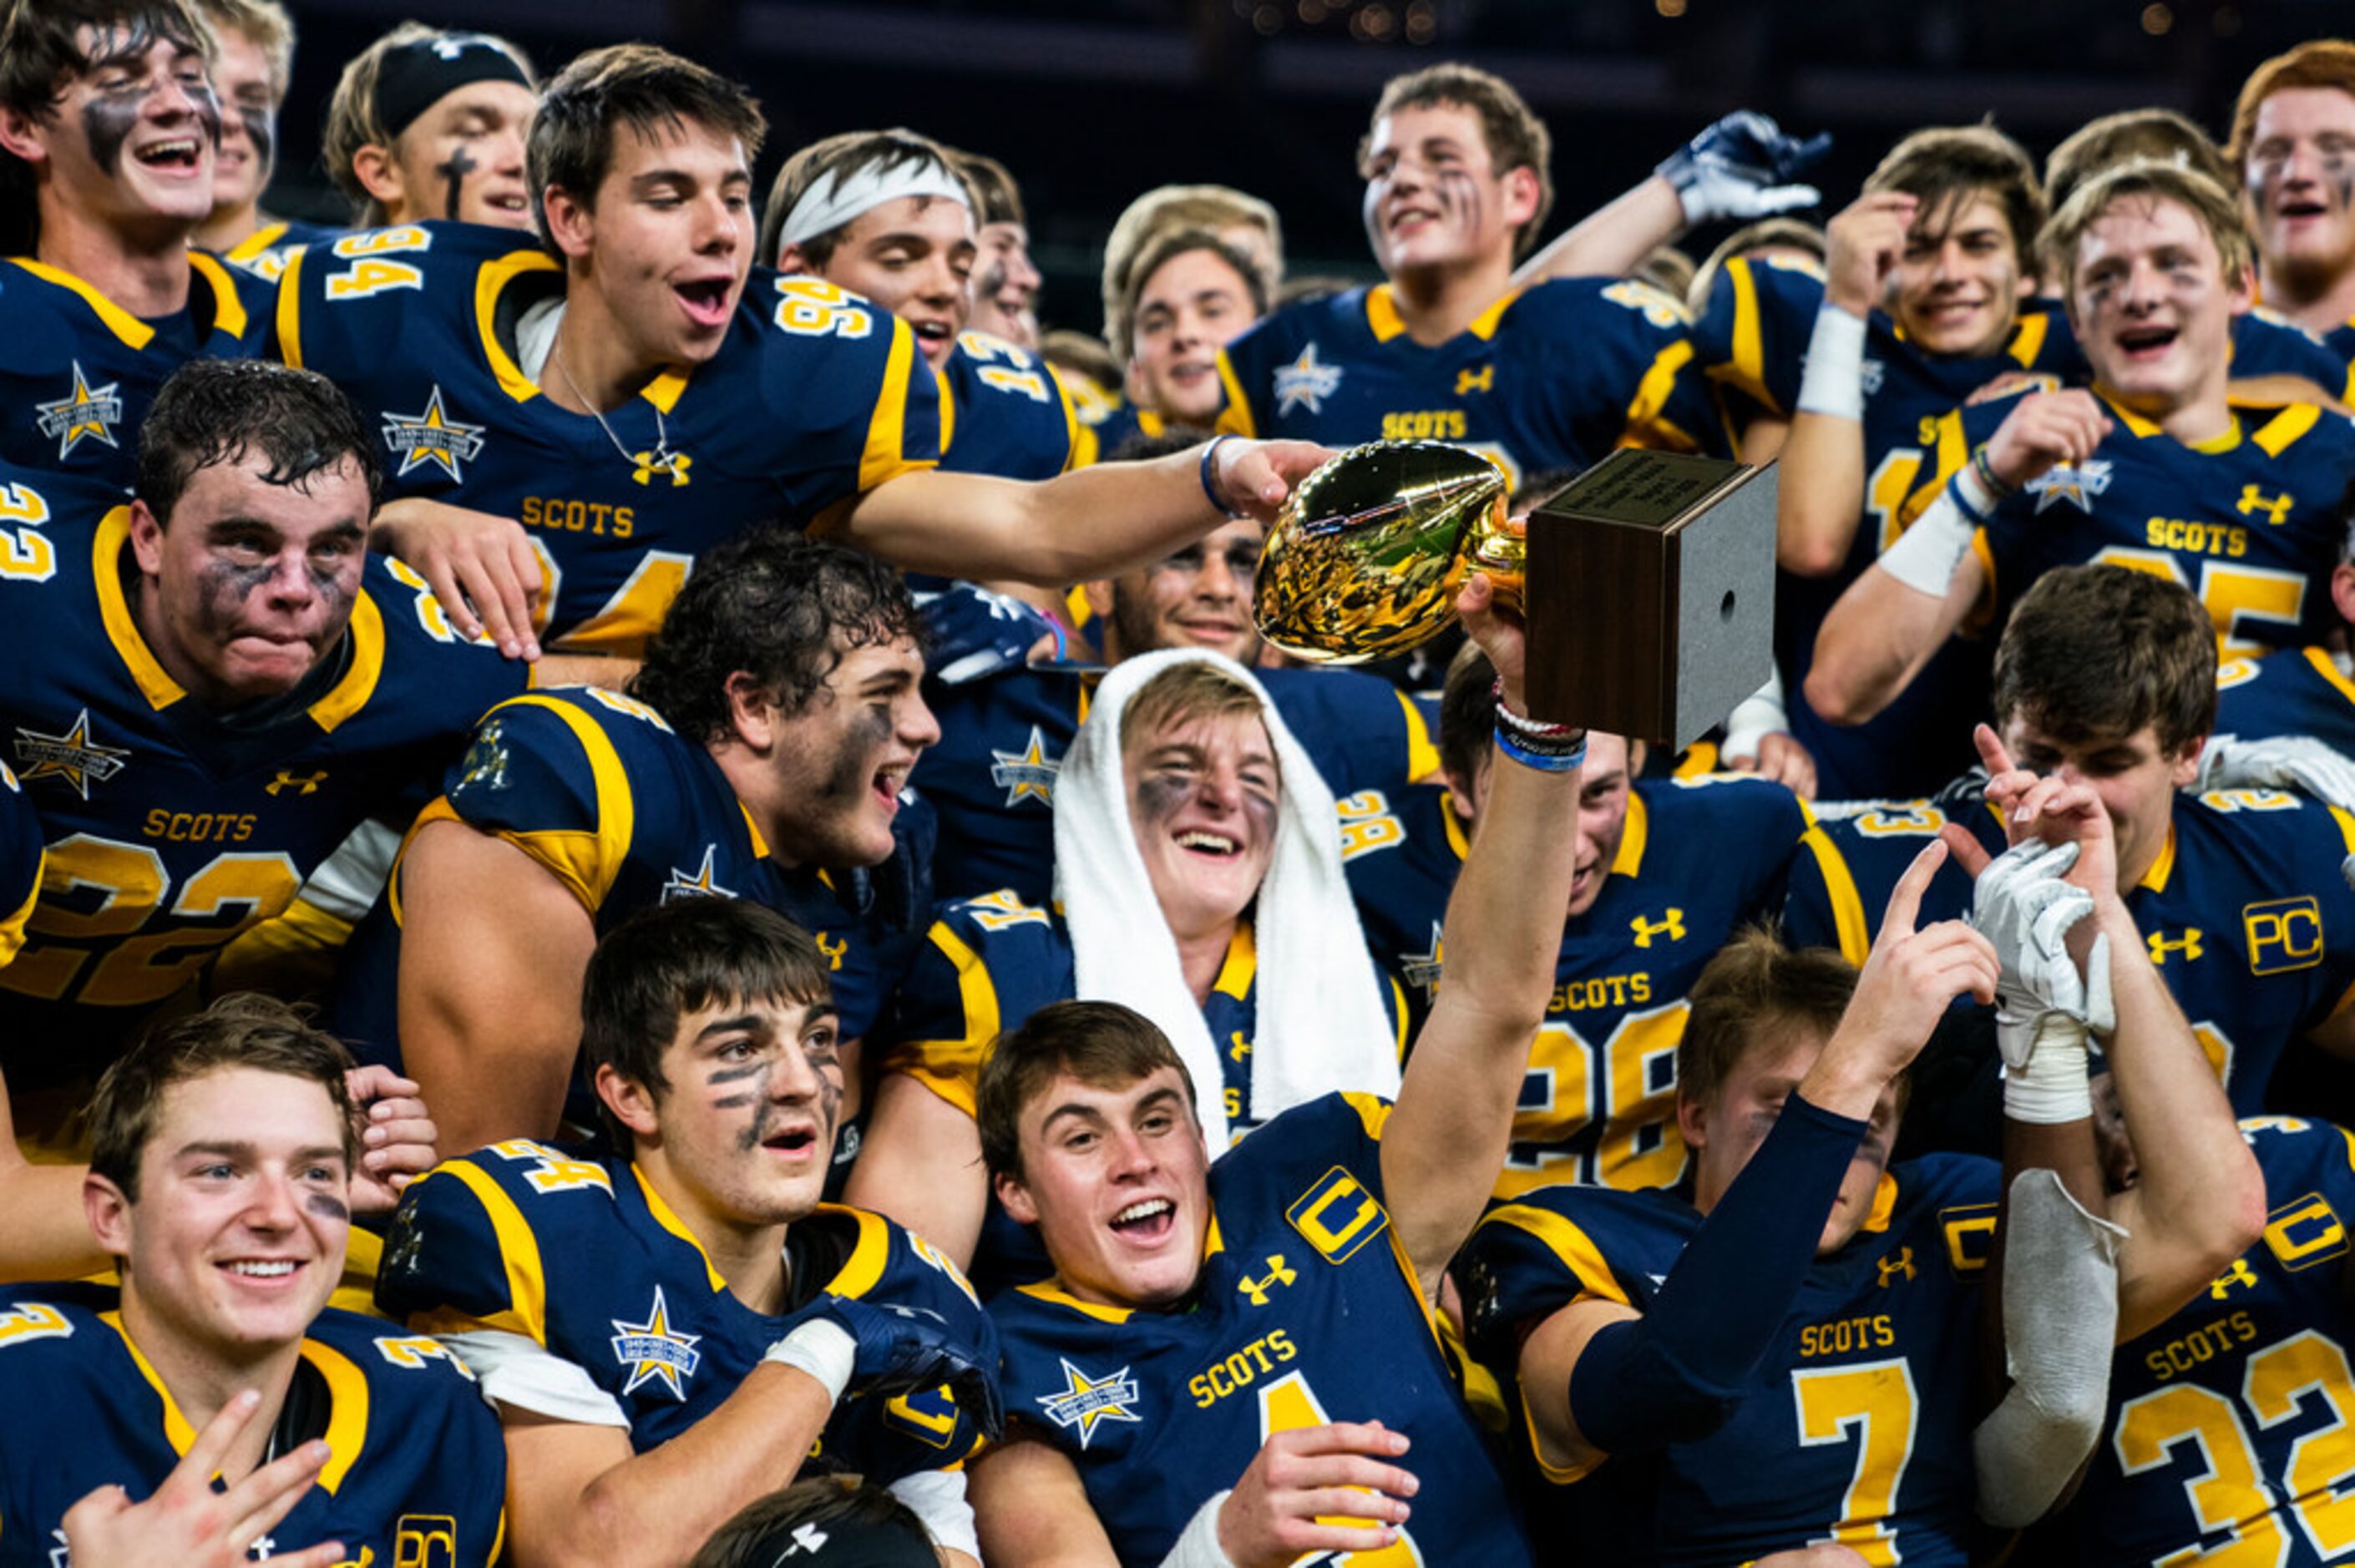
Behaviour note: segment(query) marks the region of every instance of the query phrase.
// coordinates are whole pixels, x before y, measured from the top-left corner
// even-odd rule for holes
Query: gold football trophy
[[[1771,471],[1715,459],[1633,449],[1615,451],[1545,501],[1529,519],[1526,537],[1508,522],[1508,479],[1493,461],[1468,448],[1432,441],[1377,441],[1341,451],[1296,486],[1266,539],[1255,577],[1256,616],[1263,636],[1284,652],[1311,662],[1353,665],[1409,651],[1445,629],[1463,582],[1476,569],[1490,577],[1501,603],[1522,611],[1529,627],[1528,698],[1534,716],[1681,746],[1699,736],[1771,676],[1775,495]]]

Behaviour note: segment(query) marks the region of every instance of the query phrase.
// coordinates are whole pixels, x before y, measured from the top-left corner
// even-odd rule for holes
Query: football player
[[[1022,657],[1036,625],[1009,612],[1007,621],[986,628],[1002,639],[1002,654],[986,670],[944,669],[936,652],[926,694],[941,722],[941,738],[919,763],[912,782],[941,816],[934,880],[943,897],[966,897],[1008,888],[1034,905],[1051,897],[1053,788],[1064,757],[1088,710],[1100,665],[1068,660],[1028,663]],[[1251,666],[1262,648],[1251,609],[1251,585],[1265,528],[1255,518],[1225,521],[1204,537],[1141,569],[1083,586],[1106,664],[1166,649],[1205,648]],[[1422,707],[1388,682],[1359,671],[1327,669],[1256,669],[1256,677],[1333,794],[1345,798],[1365,789],[1396,792],[1437,772],[1438,759]],[[956,641],[962,623],[989,613],[976,596],[926,607],[935,644]]]
[[[278,145],[278,116],[288,90],[295,37],[293,21],[279,0],[199,0],[216,46],[211,80],[221,109],[221,135],[217,154],[212,212],[191,238],[192,244],[219,253],[223,260],[273,279],[281,264],[273,248],[309,242],[333,231],[318,226],[270,217],[260,207],[273,173]]]
[[[1463,967],[1416,1040],[1395,1105],[1367,1096],[1328,1095],[1282,1115],[1211,1164],[1196,1112],[1198,1092],[1168,1040],[1140,1015],[1110,1003],[1075,1002],[1045,1010],[997,1044],[978,1085],[979,1128],[996,1194],[1017,1221],[1035,1224],[1056,1273],[1050,1282],[999,1296],[991,1309],[1006,1349],[1007,1403],[1025,1419],[972,1467],[972,1495],[988,1558],[1105,1561],[1283,1563],[1305,1552],[1376,1553],[1508,1565],[1533,1556],[1433,1326],[1443,1270],[1478,1215],[1503,1155],[1529,1039],[1543,1012],[1559,915],[1570,894],[1574,854],[1558,825],[1577,794],[1577,736],[1523,716],[1521,634],[1490,609],[1488,580],[1475,574],[1458,607],[1503,675],[1496,785],[1450,911],[1450,939]]]
[[[2355,158],[2355,42],[2318,37],[2264,62],[2245,80],[2236,102],[2226,155],[2237,180],[2255,244],[2258,292],[2269,306],[2324,339],[2342,359],[2355,358],[2355,192],[2350,191],[2350,158]]]
[[[1052,908],[1007,889],[944,906],[901,986],[866,1149],[848,1191],[851,1200],[894,1215],[971,1266],[983,1288],[1038,1277],[1036,1252],[990,1206],[975,1120],[975,1081],[996,1037],[1048,1004],[1074,997],[1167,1004],[1146,1009],[1172,1038],[1190,1045],[1191,1076],[1218,1086],[1219,1105],[1202,1115],[1214,1150],[1315,1094],[1394,1086],[1397,1033],[1384,1038],[1386,995],[1352,921],[1331,838],[1331,801],[1263,689],[1239,666],[1201,650],[1159,653],[1124,663],[1102,683],[1056,785]],[[1373,1054],[1348,1054],[1312,1036],[1346,1020],[1365,1033],[1346,1035]],[[1111,870],[1135,854],[1128,875]],[[1313,949],[1293,946],[1313,931]]]
[[[90,1108],[94,1156],[82,1187],[88,1226],[120,1271],[120,1290],[88,1284],[16,1286],[0,1292],[0,1360],[18,1417],[0,1425],[0,1505],[15,1559],[91,1564],[240,1562],[255,1557],[319,1568],[341,1562],[490,1563],[501,1551],[503,1456],[497,1429],[466,1370],[440,1343],[326,1305],[346,1254],[357,1143],[343,1048],[281,1002],[239,994],[157,1030],[109,1069]]]
[[[694,897],[645,909],[610,932],[590,960],[581,1001],[583,1046],[615,1153],[591,1157],[512,1139],[446,1164],[412,1186],[391,1232],[377,1298],[385,1311],[442,1339],[474,1369],[507,1430],[510,1524],[525,1562],[596,1562],[681,1560],[741,1507],[793,1480],[811,1457],[902,1491],[943,1545],[976,1556],[960,1478],[948,1471],[996,1430],[994,1335],[968,1286],[928,1244],[876,1214],[820,1204],[842,1110],[844,1072],[825,955],[805,931],[748,900]]]
[[[328,106],[321,158],[329,175],[353,204],[357,225],[364,228],[410,225],[438,218],[529,231],[534,222],[525,176],[525,134],[538,102],[532,63],[518,47],[493,34],[447,30],[404,21],[346,61]]]
[[[368,1057],[399,1061],[437,1107],[451,1148],[558,1135],[581,1038],[580,979],[599,937],[637,908],[688,895],[741,895],[787,912],[827,952],[845,1040],[855,1043],[870,1026],[928,918],[928,813],[900,797],[912,763],[938,732],[920,694],[914,609],[895,573],[864,554],[773,528],[738,539],[689,583],[627,697],[596,690],[541,693],[490,710],[402,848],[388,897],[361,929],[337,999],[336,1027]],[[572,1119],[594,1114],[583,1092]]]
[[[1540,1190],[1485,1221],[1466,1253],[1467,1315],[1476,1351],[1516,1373],[1529,1457],[1607,1552],[1676,1561],[1730,1561],[1829,1540],[1881,1562],[1964,1561],[1975,1500],[1989,1501],[1987,1469],[1974,1478],[1971,1330],[2000,1183],[1992,1161],[1946,1154],[1890,1165],[1911,1060],[1955,996],[1991,1000],[2036,948],[2012,936],[2002,948],[1959,921],[1917,924],[1917,905],[1946,850],[1932,844],[1900,880],[1862,972],[1826,950],[1793,951],[1762,931],[1729,946],[1699,982],[1680,1065],[1679,1119],[1696,1157],[1689,1190],[1625,1193],[1565,1186]],[[2137,1126],[2171,1139],[2151,1189],[2118,1212],[2129,1227],[2114,1274],[2123,1332],[2140,1332],[2197,1291],[2259,1228],[2256,1172],[2233,1135],[2232,1118],[2101,865],[2099,893],[2078,895],[2105,945],[2090,960],[2109,969],[2113,1053]],[[2064,812],[2089,869],[2106,853],[2108,819],[2083,785],[2039,785],[2007,779],[2031,828]],[[2001,1414],[2060,1426],[2044,1504],[2091,1440],[2099,1401]],[[2016,1369],[2047,1348],[2014,1338],[2006,1346]],[[2103,985],[2072,969],[2080,992]],[[2006,1262],[2024,1266],[2017,1236]]]
[[[43,895],[30,916],[25,948],[0,977],[0,1067],[20,1096],[45,1085],[87,1084],[113,1048],[158,1007],[207,982],[215,956],[238,934],[286,911],[302,882],[361,821],[412,815],[485,709],[527,687],[527,671],[455,636],[419,579],[365,549],[378,471],[372,431],[325,378],[260,360],[191,361],[167,383],[140,432],[137,499],[82,481],[27,475],[0,488],[0,641],[16,675],[0,694],[5,743],[50,843]]]
[[[2226,655],[2312,641],[2328,620],[2327,586],[2342,529],[2338,508],[2355,454],[2355,422],[2307,401],[2237,408],[2229,396],[2230,321],[2250,304],[2249,250],[2236,207],[2206,179],[2170,164],[2139,162],[2111,170],[2081,186],[2049,226],[2043,242],[2097,387],[2031,394],[1959,410],[1939,423],[1937,478],[1917,493],[1918,521],[1856,578],[1824,620],[1805,694],[1817,713],[1835,723],[1859,723],[1889,705],[1988,594],[1999,619],[2044,570],[2079,561],[2113,562],[2163,575],[2198,593]]]
[[[2355,758],[2355,676],[2344,641],[2344,628],[2355,620],[2355,529],[2350,529],[2329,582],[2331,606],[2339,634],[2327,641],[2260,657],[2231,661],[2219,668],[2216,734],[2211,743],[2211,757],[2221,744],[2267,740],[2281,736],[2311,736],[2342,757]],[[2351,803],[2343,790],[2316,791],[2342,805]]]
[[[921,572],[1056,587],[1163,553],[1206,531],[1224,511],[1271,507],[1323,454],[1307,447],[1232,442],[1187,457],[1061,476],[1036,486],[938,471],[937,401],[911,327],[831,283],[751,269],[751,172],[764,125],[755,103],[734,84],[652,46],[623,45],[585,54],[551,82],[533,125],[529,159],[535,204],[556,257],[476,228],[414,227],[351,237],[287,270],[280,348],[331,374],[384,421],[404,496],[381,524],[394,549],[434,584],[462,630],[486,625],[505,652],[520,657],[549,636],[588,649],[630,653],[642,646],[698,555],[755,524],[782,515]]]
[[[1675,1119],[1677,1047],[1689,1018],[1688,991],[1708,960],[1738,928],[1779,908],[1794,862],[1828,853],[1806,807],[1778,784],[1728,776],[1633,781],[1642,768],[1642,743],[1594,731],[1573,816],[1577,872],[1558,933],[1553,989],[1530,1052],[1509,1150],[1496,1185],[1500,1199],[1550,1181],[1582,1181],[1635,1189],[1674,1181],[1687,1156]],[[1496,724],[1495,671],[1475,650],[1460,655],[1448,672],[1440,720],[1444,789],[1366,790],[1340,800],[1343,862],[1369,943],[1420,1018],[1450,984],[1454,954],[1443,946],[1443,918],[1497,773],[1486,743]]]
[[[1032,352],[981,330],[966,331],[975,301],[971,281],[978,256],[976,211],[981,201],[944,148],[911,132],[894,131],[843,132],[801,149],[782,167],[770,193],[758,253],[784,275],[814,277],[868,298],[910,324],[926,361],[939,377],[942,468],[1028,481],[1050,477],[1072,465],[1080,440],[1077,415],[1056,374]]]
[[[2238,1115],[2264,1110],[2278,1067],[2301,1039],[2344,1055],[2355,1036],[2355,906],[2338,868],[2355,845],[2355,815],[2275,787],[2229,788],[2191,794],[2216,707],[2212,627],[2187,589],[2148,573],[2090,565],[2051,571],[2020,600],[1998,650],[1993,695],[1997,727],[1978,736],[1983,759],[1998,773],[2012,764],[2092,785],[2115,823],[2116,885],[2162,978],[2189,1018]],[[1923,841],[1950,822],[1999,850],[2005,824],[1974,780],[1929,801],[1880,805],[1823,829],[1841,856],[1796,874],[1787,921],[1796,940],[1823,941],[1834,931],[1866,933],[1869,911]],[[1971,887],[1957,871],[1938,879],[1924,906],[1942,914],[1968,906]]]
[[[1830,222],[1825,272],[1735,259],[1721,270],[1698,337],[1732,404],[1749,412],[1748,430],[1786,426],[1779,445],[1776,651],[1791,734],[1812,756],[1824,799],[1904,797],[1930,790],[1971,763],[1967,739],[1952,722],[1955,710],[1976,711],[1987,687],[1985,643],[1948,646],[1892,707],[1864,726],[1832,726],[1816,714],[1803,696],[1818,628],[1839,592],[1899,536],[1901,503],[1938,462],[1920,433],[1999,375],[2025,372],[2051,378],[2075,353],[2068,333],[2052,331],[2061,312],[2029,303],[2037,278],[2031,248],[2046,216],[2034,164],[2018,143],[1987,125],[1921,130],[1902,140],[1866,180],[1862,196]]]
[[[1551,203],[1547,130],[1507,82],[1472,68],[1451,63],[1395,79],[1384,88],[1361,149],[1366,231],[1388,281],[1279,311],[1222,352],[1223,431],[1343,443],[1381,438],[1439,439],[1472,446],[1496,460],[1516,489],[1527,474],[1555,468],[1582,469],[1620,444],[1714,450],[1723,440],[1694,358],[1683,305],[1633,280],[1565,279],[1515,292],[1513,262],[1528,252]]]
[[[1218,372],[1218,352],[1266,314],[1270,297],[1248,254],[1205,228],[1167,228],[1149,238],[1134,259],[1131,288],[1123,299],[1114,351],[1127,366],[1125,389],[1135,430],[1147,436],[1164,435],[1171,425],[1205,428],[1214,421],[1226,397]],[[1122,438],[1112,429],[1099,429],[1099,439],[1114,444]]]
[[[211,214],[221,115],[210,81],[212,36],[186,0],[100,0],[80,5],[13,5],[0,22],[0,226],[10,260],[0,265],[0,331],[12,345],[0,370],[0,463],[130,484],[135,436],[158,389],[176,366],[198,355],[237,356],[259,352],[270,324],[269,285],[189,247],[189,237]]]
[[[1035,302],[1044,281],[1030,257],[1027,219],[1018,185],[1003,164],[984,154],[952,149],[955,168],[981,200],[976,216],[979,252],[972,293],[972,324],[975,330],[1027,351],[1036,351],[1039,340]]]

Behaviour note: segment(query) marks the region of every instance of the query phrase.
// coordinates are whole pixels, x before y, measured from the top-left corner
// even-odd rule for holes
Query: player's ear
[[[1457,818],[1467,824],[1476,821],[1478,809],[1477,777],[1468,779],[1454,768],[1444,768],[1440,774]]]
[[[1541,185],[1536,171],[1528,165],[1519,165],[1507,172],[1503,178],[1504,195],[1503,216],[1508,228],[1518,230],[1536,214],[1540,198]]]
[[[2355,625],[2355,563],[2342,561],[2334,569],[2330,581],[2330,593],[2333,605],[2340,620]]]
[[[1707,1123],[1706,1107],[1696,1098],[1680,1091],[1676,1101],[1679,1130],[1688,1150],[1697,1153],[1707,1145]]]
[[[594,217],[589,206],[560,186],[551,184],[545,190],[543,199],[545,223],[549,239],[566,258],[584,257],[593,245]]]
[[[772,695],[750,672],[732,672],[726,683],[730,727],[735,738],[752,751],[765,753],[777,744],[780,717]]]
[[[129,520],[130,537],[137,563],[144,576],[155,577],[162,575],[164,543],[164,526],[144,500],[136,500],[132,503]]]
[[[130,1254],[131,1200],[112,1179],[91,1171],[84,1176],[82,1196],[87,1222],[101,1249],[114,1257],[125,1257]]]
[[[637,1137],[651,1137],[657,1129],[655,1097],[650,1086],[623,1074],[610,1062],[597,1066],[593,1086],[600,1099],[615,1120]]]
[[[1039,1223],[1039,1211],[1026,1186],[1018,1177],[1009,1172],[1000,1172],[993,1178],[996,1193],[1006,1213],[1019,1224],[1034,1225]]]
[[[798,243],[790,243],[782,247],[773,264],[778,272],[788,275],[820,275],[821,269],[811,260]]]
[[[362,145],[353,153],[352,164],[354,175],[368,196],[389,213],[403,210],[406,192],[398,164],[389,149],[380,144],[370,143]]]
[[[37,168],[48,158],[44,124],[37,117],[16,109],[0,107],[0,149]]]
[[[1114,592],[1114,586],[1112,579],[1093,579],[1082,585],[1083,597],[1092,617],[1100,621],[1104,621],[1111,614]]]
[[[2174,756],[2170,763],[2170,784],[2177,789],[2187,788],[2199,777],[2200,761],[2207,736],[2202,735],[2190,737]]]

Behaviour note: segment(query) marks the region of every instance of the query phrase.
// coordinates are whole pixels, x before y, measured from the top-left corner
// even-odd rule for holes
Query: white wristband
[[[1213,1495],[1198,1510],[1162,1562],[1159,1568],[1234,1568],[1218,1539],[1219,1513],[1231,1490],[1222,1490]]]
[[[855,1370],[857,1344],[853,1337],[837,1323],[819,1317],[802,1323],[769,1348],[762,1359],[803,1371],[826,1389],[831,1402],[839,1403]]]
[[[2034,1033],[2034,1044],[2024,1066],[2004,1068],[2004,1113],[2008,1119],[2046,1127],[2088,1118],[2093,1113],[2087,1068],[2089,1035],[2085,1026],[2063,1013],[2049,1012],[2035,1021],[2016,1020],[1999,1012],[1997,1023],[1999,1033]],[[2018,1060],[2019,1052],[2007,1047],[2007,1060]]]
[[[1879,556],[1875,566],[1909,588],[1943,600],[1956,571],[1970,547],[1975,526],[1948,488],[1938,495],[1899,539]]]
[[[1796,410],[1861,422],[1863,416],[1862,363],[1867,322],[1826,299],[1818,310],[1807,348]]]
[[[1727,762],[1755,758],[1765,735],[1788,732],[1789,721],[1782,678],[1778,671],[1755,693],[1737,705],[1726,721],[1725,735],[1720,748],[1721,759]]]

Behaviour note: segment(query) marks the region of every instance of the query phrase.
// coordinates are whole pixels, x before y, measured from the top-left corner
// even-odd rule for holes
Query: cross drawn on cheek
[[[462,142],[453,148],[448,160],[435,166],[434,172],[446,181],[446,203],[445,217],[453,222],[459,218],[463,186],[465,177],[478,170],[479,165]]]

